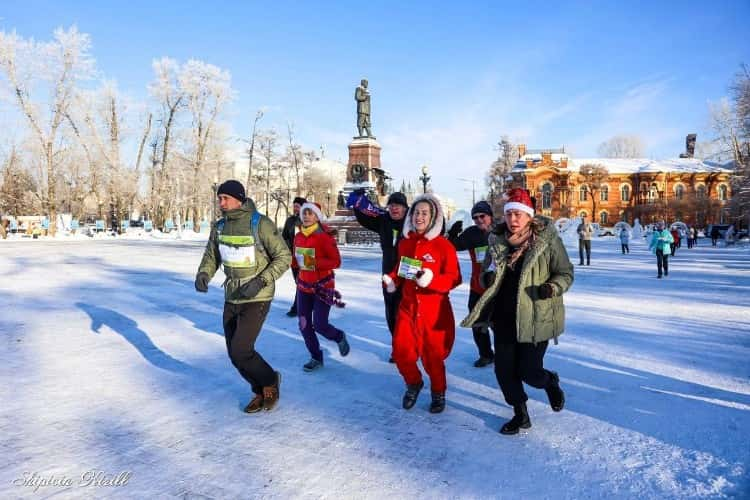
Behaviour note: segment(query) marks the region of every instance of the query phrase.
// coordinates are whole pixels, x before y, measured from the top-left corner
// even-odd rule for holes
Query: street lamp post
[[[331,213],[330,208],[330,202],[331,190],[329,186],[327,189],[327,211],[329,218]]]
[[[428,169],[427,165],[423,165],[421,169],[423,175],[419,177],[423,185],[423,193],[427,194],[426,193],[427,184],[431,179],[431,178],[428,174]]]
[[[472,186],[472,207],[476,204],[475,197],[475,180],[473,179],[459,178],[457,179],[467,182],[471,182]]]

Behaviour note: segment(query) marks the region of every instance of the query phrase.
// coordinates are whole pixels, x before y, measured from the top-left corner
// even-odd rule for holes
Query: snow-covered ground
[[[575,283],[566,297],[567,331],[545,357],[548,368],[558,370],[568,399],[564,412],[552,413],[543,391],[528,388],[533,428],[518,436],[502,436],[497,431],[513,412],[502,400],[492,369],[472,367],[476,354],[470,330],[460,329],[448,365],[448,407],[442,415],[428,414],[429,390],[411,411],[401,410],[402,380],[388,360],[390,337],[384,323],[379,278],[380,258],[376,248],[343,248],[344,264],[336,278],[348,307],[332,312],[333,323],[347,332],[353,351],[341,359],[334,344],[322,341],[327,356],[324,370],[307,374],[300,368],[309,359],[294,319],[285,316],[294,290],[289,272],[283,277],[258,344],[259,351],[283,374],[280,406],[273,412],[248,415],[240,411],[249,398],[249,388],[229,363],[221,330],[222,280],[217,275],[207,296],[193,291],[193,277],[204,247],[201,241],[146,239],[0,240],[0,498],[552,498],[750,497],[750,250],[743,248],[682,247],[670,263],[670,277],[657,281],[654,259],[642,243],[631,243],[632,253],[623,257],[614,238],[594,241],[591,267],[576,267]],[[466,314],[467,284],[451,293],[458,321]],[[469,275],[468,255],[460,254],[466,282]],[[577,249],[569,248],[577,264]]]

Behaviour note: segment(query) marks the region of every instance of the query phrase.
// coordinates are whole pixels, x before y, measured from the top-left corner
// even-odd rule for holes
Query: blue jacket
[[[649,247],[655,254],[660,247],[664,253],[670,253],[671,251],[670,245],[674,240],[668,229],[665,229],[661,231],[654,231],[652,234],[651,241]]]

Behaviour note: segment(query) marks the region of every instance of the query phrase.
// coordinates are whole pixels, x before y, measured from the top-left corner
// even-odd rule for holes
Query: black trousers
[[[629,246],[630,245],[622,243],[624,244],[621,244],[622,248],[622,254],[629,253]]]
[[[270,307],[270,301],[238,304],[225,303],[223,315],[223,326],[228,353],[231,361],[241,375],[251,386],[254,394],[261,394],[263,387],[272,385],[276,383],[276,375],[273,369],[255,349],[254,345]]]
[[[523,382],[538,389],[544,389],[552,382],[551,373],[543,368],[543,358],[548,345],[548,341],[540,342],[535,345],[530,343],[498,343],[499,335],[495,331],[495,375],[506,402],[512,406],[526,402],[528,397],[523,388]]]
[[[385,308],[386,319],[389,331],[393,335],[395,328],[396,317],[401,298],[401,288],[397,289],[395,293],[388,293],[384,287],[383,289],[383,293]]]
[[[492,348],[489,332],[489,328],[486,326],[472,327],[474,341],[478,349],[479,356],[485,358],[493,358],[494,354]],[[471,312],[481,297],[481,294],[470,290],[468,305],[469,312]],[[480,323],[481,322],[487,321],[486,314],[479,318]]]
[[[668,261],[669,255],[664,253],[662,249],[656,249],[656,253],[658,276],[661,277],[663,273],[668,276]]]
[[[591,247],[591,240],[585,240],[579,239],[579,245],[580,265],[584,265],[584,250],[586,257],[586,265],[590,265]]]

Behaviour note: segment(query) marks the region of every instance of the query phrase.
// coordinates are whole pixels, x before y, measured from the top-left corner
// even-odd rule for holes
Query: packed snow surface
[[[214,277],[208,295],[194,292],[193,279],[205,242],[186,239],[0,239],[0,402],[0,498],[551,498],[637,498],[750,497],[750,252],[746,246],[711,248],[704,238],[697,249],[682,247],[671,261],[669,278],[657,280],[655,260],[641,241],[631,241],[631,255],[622,255],[617,238],[595,239],[591,267],[577,267],[572,289],[566,294],[567,328],[558,345],[549,346],[545,366],[559,372],[567,400],[564,411],[552,413],[543,390],[527,388],[533,428],[516,436],[500,436],[498,429],[513,413],[501,397],[492,368],[473,368],[477,354],[470,330],[460,329],[448,362],[447,408],[443,414],[430,415],[428,389],[410,412],[400,408],[404,385],[394,365],[388,363],[391,340],[384,321],[378,247],[345,247],[337,284],[348,306],[331,312],[332,323],[347,332],[352,354],[341,359],[334,343],[320,339],[326,356],[324,369],[308,374],[301,367],[309,358],[295,320],[285,315],[294,294],[290,272],[282,277],[256,349],[284,376],[278,409],[248,416],[242,412],[251,392],[227,358],[220,320],[223,303],[222,275]],[[460,254],[464,283],[450,295],[458,322],[466,313],[470,264],[466,251]],[[577,264],[577,248],[569,244],[572,261]]]

